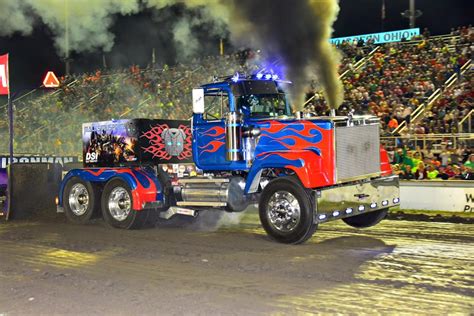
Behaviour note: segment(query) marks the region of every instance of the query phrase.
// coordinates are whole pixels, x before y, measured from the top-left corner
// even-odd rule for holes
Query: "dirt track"
[[[203,314],[267,314],[272,313],[293,314],[298,312],[345,313],[394,313],[441,314],[452,313],[469,314],[474,311],[474,230],[471,224],[463,224],[386,220],[378,226],[363,231],[350,228],[340,221],[322,225],[312,239],[304,245],[288,246],[269,241],[260,226],[255,212],[247,212],[239,225],[224,226],[214,231],[201,223],[183,228],[167,227],[137,231],[126,231],[107,228],[100,220],[85,226],[77,226],[65,223],[62,219],[53,221],[27,221],[0,223],[0,315],[33,314]]]

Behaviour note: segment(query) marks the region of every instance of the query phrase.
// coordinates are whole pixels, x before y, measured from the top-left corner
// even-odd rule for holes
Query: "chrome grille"
[[[380,149],[379,124],[372,124],[370,125],[362,125],[346,127],[336,127],[335,131],[336,145],[336,155],[337,181],[339,182],[352,179],[366,175],[380,172]]]

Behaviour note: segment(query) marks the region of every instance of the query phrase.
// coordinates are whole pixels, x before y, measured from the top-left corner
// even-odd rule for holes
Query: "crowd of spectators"
[[[389,151],[389,155],[392,163],[392,169],[395,174],[399,175],[400,179],[407,180],[474,180],[474,154],[471,147],[461,146],[457,148],[452,148],[446,147],[439,152],[435,152],[431,150],[422,150],[418,147],[414,150],[410,150],[407,146]]]
[[[474,27],[463,27],[452,31],[451,37],[437,38],[429,38],[429,32],[425,31],[423,37],[417,41],[392,43],[381,45],[373,55],[360,69],[354,70],[342,78],[345,92],[344,102],[338,112],[344,114],[353,109],[356,114],[369,114],[376,115],[381,118],[383,130],[388,136],[405,120],[412,131],[419,134],[430,133],[450,133],[457,132],[457,124],[473,107],[472,95],[473,91],[472,79],[469,74],[463,78],[458,78],[460,83],[447,90],[442,99],[435,104],[431,112],[439,115],[433,119],[430,112],[427,119],[410,127],[411,113],[438,89],[445,90],[444,83],[454,74],[460,75],[460,69],[473,56],[474,48]],[[322,95],[315,90],[310,90],[307,97],[315,96],[308,106],[308,112],[324,113],[328,111],[327,106]],[[340,45],[343,51],[353,50],[360,53],[359,48],[365,44],[359,42],[345,43]],[[368,51],[373,47],[373,43],[368,42]]]
[[[129,68],[105,73],[100,70],[93,73],[86,73],[62,79],[62,87],[54,93],[46,92],[43,96],[27,98],[16,104],[15,125],[15,151],[19,153],[53,153],[57,155],[76,155],[82,152],[81,135],[81,123],[134,117],[151,118],[188,119],[192,116],[192,88],[206,82],[212,82],[215,78],[238,72],[251,72],[256,70],[255,56],[249,56],[244,61],[240,53],[235,55],[213,56],[195,60],[186,64],[178,64],[171,67],[164,65],[160,68],[151,65],[143,69],[135,65]],[[0,127],[3,133],[8,129],[5,121]],[[0,151],[7,151],[7,142],[4,142]]]
[[[460,84],[456,85],[449,89],[445,90],[441,98],[435,102],[431,108],[426,113],[424,117],[419,124],[415,124],[412,128],[413,132],[417,134],[428,134],[432,133],[436,134],[449,133],[454,133],[463,132],[459,128],[460,120],[465,117],[473,109],[474,93],[474,78],[471,73],[467,73]]]
[[[215,78],[239,72],[253,73],[259,68],[260,61],[258,52],[247,51],[232,55],[206,57],[183,64],[141,67],[135,66],[117,70],[99,70],[61,79],[62,87],[54,92],[43,92],[42,96],[27,97],[16,104],[15,130],[15,152],[53,153],[57,155],[78,155],[82,152],[81,135],[81,123],[86,122],[136,117],[153,118],[188,119],[191,115],[191,89],[203,83],[210,82]],[[461,66],[472,57],[474,33],[473,27],[453,30],[451,39],[433,39],[427,34],[419,41],[394,43],[379,45],[377,51],[357,70],[354,65],[377,47],[373,42],[344,42],[338,46],[343,56],[340,73],[347,73],[342,79],[345,90],[345,100],[337,113],[344,114],[353,109],[356,114],[368,113],[380,116],[384,132],[388,134],[404,120],[409,122],[412,111],[422,103],[438,88],[442,89],[447,78],[459,72]],[[411,131],[418,134],[455,132],[459,119],[463,117],[472,109],[473,79],[470,74],[465,74],[460,82],[444,92],[442,97],[426,113],[425,119],[411,125]],[[322,115],[327,112],[326,104],[317,84],[313,82],[308,97],[315,96],[308,105],[308,109]],[[0,131],[6,132],[6,122],[0,122]],[[0,151],[7,152],[7,145],[4,141]],[[403,171],[405,166],[396,162]],[[440,166],[431,164],[439,170]]]

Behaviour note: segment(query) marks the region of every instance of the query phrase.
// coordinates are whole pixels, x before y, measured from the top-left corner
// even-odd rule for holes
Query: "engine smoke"
[[[98,50],[110,51],[114,43],[114,35],[109,30],[117,14],[125,15],[137,13],[145,9],[152,9],[162,14],[163,9],[175,5],[180,5],[193,10],[194,14],[184,14],[176,17],[176,21],[171,27],[176,51],[180,54],[179,59],[183,60],[196,55],[205,41],[199,40],[195,30],[200,29],[209,34],[226,36],[229,30],[231,39],[236,46],[260,48],[269,60],[281,60],[285,70],[285,77],[293,82],[289,89],[294,109],[300,110],[304,100],[305,87],[313,75],[317,75],[324,89],[326,99],[330,107],[337,108],[343,101],[343,88],[338,78],[337,69],[339,61],[339,55],[329,42],[332,31],[332,24],[335,20],[339,9],[338,0],[194,0],[25,0],[0,0],[0,35],[10,35],[16,32],[26,35],[31,34],[39,19],[48,26],[54,35],[54,41],[60,55],[65,56],[68,51],[82,52]]]
[[[31,34],[39,18],[46,24],[54,35],[54,41],[60,55],[64,56],[67,51],[85,52],[100,49],[107,52],[112,48],[114,41],[114,35],[108,30],[113,22],[113,14],[120,14],[125,15],[139,12],[139,3],[135,0],[39,0],[0,0],[0,26],[0,35],[10,35],[15,32],[19,32],[24,35]],[[68,32],[65,31],[68,24]]]
[[[267,58],[281,58],[286,70],[286,77],[294,83],[290,87],[290,95],[294,109],[300,110],[303,103],[305,89],[312,75],[316,74],[321,82],[329,106],[336,109],[343,102],[343,88],[338,76],[339,55],[334,47],[329,42],[332,31],[332,25],[338,14],[339,8],[337,0],[301,0],[297,1],[277,0],[234,0],[233,4],[236,20],[229,25],[231,32],[241,40],[247,39],[258,44]]]

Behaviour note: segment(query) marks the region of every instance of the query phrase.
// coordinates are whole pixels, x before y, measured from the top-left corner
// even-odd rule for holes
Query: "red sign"
[[[44,87],[49,88],[55,88],[59,87],[60,83],[54,72],[50,71],[48,71],[43,81],[43,83]]]
[[[8,72],[9,74],[8,67],[8,54],[4,55],[0,55],[0,95],[8,95],[9,93],[9,83]]]

